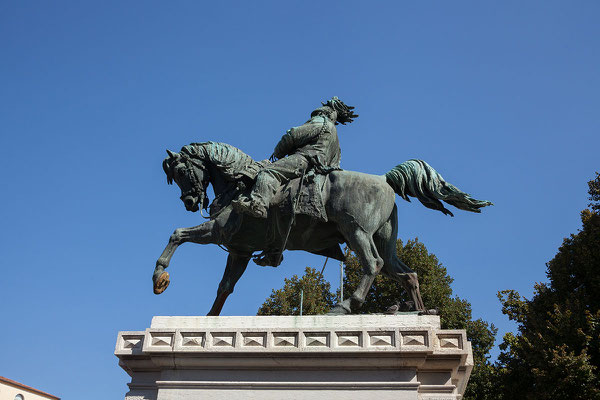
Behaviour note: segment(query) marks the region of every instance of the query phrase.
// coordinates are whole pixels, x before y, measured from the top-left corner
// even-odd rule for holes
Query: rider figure
[[[350,123],[358,116],[353,113],[354,107],[349,107],[335,96],[311,113],[311,118],[304,125],[289,129],[276,146],[271,159],[278,159],[259,172],[254,186],[249,196],[242,195],[231,203],[239,210],[261,218],[266,218],[273,197],[281,186],[292,179],[300,177],[309,169],[313,169],[318,173],[326,173],[339,168],[341,153],[335,125]]]

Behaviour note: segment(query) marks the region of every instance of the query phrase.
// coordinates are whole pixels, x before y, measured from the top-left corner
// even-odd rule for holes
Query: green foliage
[[[300,311],[300,294],[302,288],[303,290],[303,315],[310,315],[323,314],[329,311],[333,306],[335,302],[335,295],[331,293],[331,286],[329,282],[325,281],[321,274],[313,268],[307,267],[304,275],[300,279],[296,274],[291,278],[285,278],[283,289],[273,290],[270,296],[259,309],[257,315],[299,315]]]
[[[565,239],[554,259],[547,264],[548,283],[535,284],[533,298],[528,300],[511,290],[498,293],[503,313],[518,324],[518,334],[506,334],[500,347],[502,351],[498,360],[500,388],[503,398],[544,399],[567,397],[571,399],[600,399],[600,342],[600,226],[600,204],[600,177],[597,173],[596,180],[588,182],[592,211],[586,209],[581,213],[582,229],[577,233]]]
[[[418,274],[421,292],[424,303],[427,307],[439,309],[442,328],[447,329],[466,329],[468,337],[472,344],[475,364],[464,399],[494,399],[494,376],[496,372],[489,360],[489,352],[493,346],[497,330],[494,326],[481,319],[473,320],[470,302],[453,295],[451,284],[453,280],[434,254],[429,253],[424,244],[416,240],[409,240],[404,246],[401,240],[397,240],[397,254],[400,259]],[[402,302],[411,300],[400,284],[380,274],[375,280],[374,285],[360,311],[364,313],[381,313],[398,301]],[[356,288],[362,274],[362,268],[358,259],[350,251],[346,250],[344,293],[350,293]]]
[[[589,199],[591,202],[589,206],[592,210],[596,212],[600,212],[600,173],[596,172],[596,176],[594,180],[589,181],[588,184],[589,190],[588,188]]]

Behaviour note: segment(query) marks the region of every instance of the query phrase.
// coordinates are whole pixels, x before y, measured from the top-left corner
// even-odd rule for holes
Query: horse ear
[[[177,158],[177,153],[173,153],[173,152],[167,149],[166,151],[170,158]]]
[[[170,169],[169,161],[170,159],[169,158],[165,158],[163,161],[163,169],[167,177],[167,182],[170,186],[171,183],[172,185],[173,179]]]

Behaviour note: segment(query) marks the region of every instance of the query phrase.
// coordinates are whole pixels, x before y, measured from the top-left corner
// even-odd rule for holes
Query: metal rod
[[[343,301],[343,281],[344,273],[343,266],[343,262],[340,262],[340,303],[344,302]]]
[[[300,316],[304,315],[303,314],[303,289],[301,289],[300,296]]]
[[[321,280],[323,277],[323,273],[327,263],[328,259],[328,256],[325,261],[321,270],[320,274]]]

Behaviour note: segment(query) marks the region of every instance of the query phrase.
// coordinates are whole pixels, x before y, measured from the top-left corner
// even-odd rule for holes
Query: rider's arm
[[[308,123],[301,126],[290,129],[281,139],[276,146],[273,154],[277,158],[281,158],[292,153],[297,149],[305,145],[318,137],[320,130],[316,124],[312,123]]]

